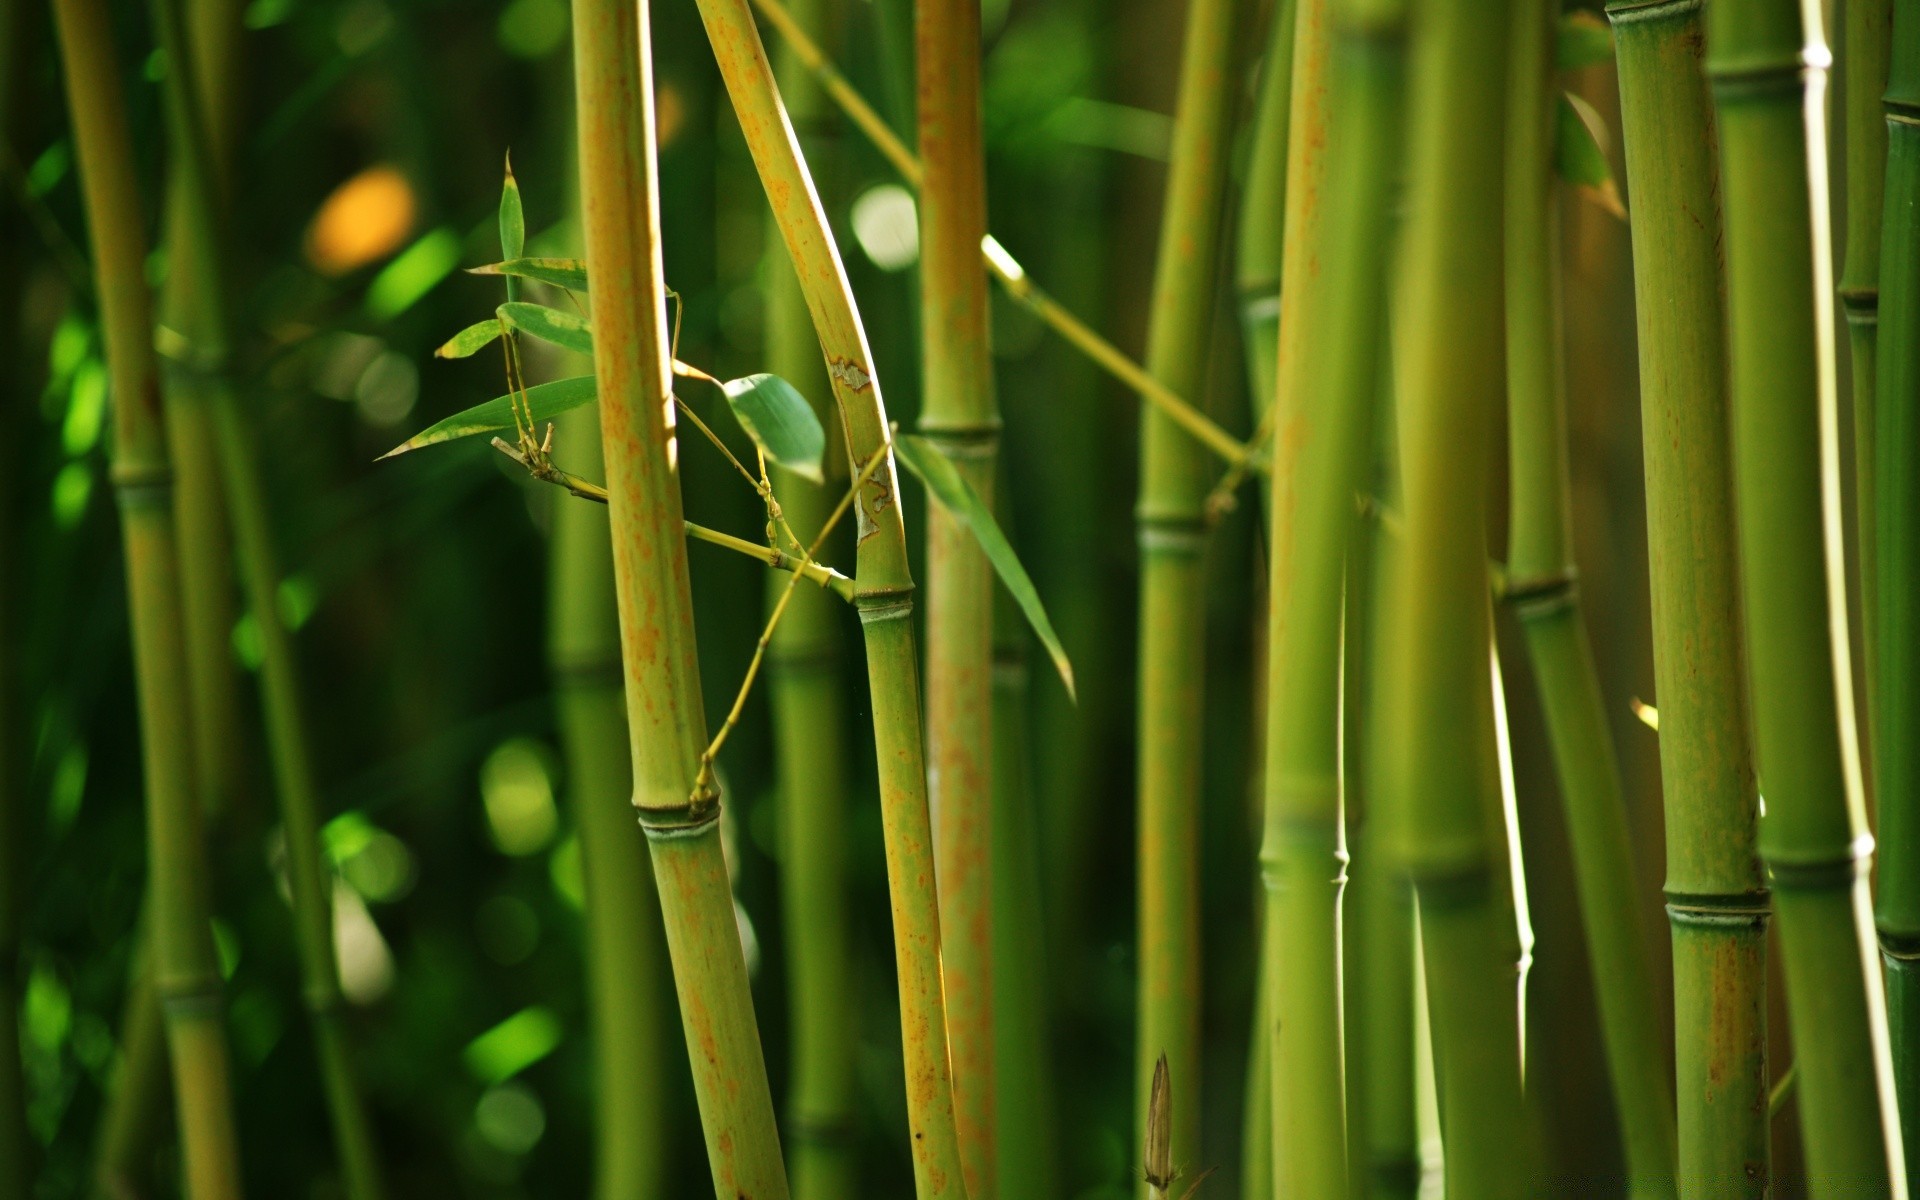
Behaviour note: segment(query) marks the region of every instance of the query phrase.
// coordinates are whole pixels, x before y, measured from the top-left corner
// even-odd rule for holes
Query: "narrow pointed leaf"
[[[513,406],[516,398],[511,393],[462,411],[427,428],[381,457],[389,458],[430,445],[478,434],[496,433],[514,428]],[[526,401],[536,424],[593,401],[596,397],[595,376],[587,375],[532,386],[525,391]]]
[[[579,259],[514,257],[502,262],[468,268],[467,273],[481,275],[500,275],[532,279],[572,291],[587,291],[587,278],[584,262]]]
[[[497,309],[500,318],[513,328],[529,335],[585,355],[592,355],[591,329],[585,317],[529,302],[508,302]]]
[[[1614,55],[1614,44],[1611,29],[1603,19],[1591,12],[1583,10],[1570,13],[1562,19],[1557,34],[1556,63],[1558,70],[1571,71],[1612,62]]]
[[[524,215],[520,190],[513,172],[509,155],[506,160],[505,175],[499,210],[499,229],[502,255],[505,260],[521,259],[524,250],[525,236]]]
[[[722,384],[737,421],[770,458],[782,466],[815,483],[823,481],[822,464],[825,448],[825,433],[811,404],[786,380],[776,375],[762,373],[728,381]]]
[[[924,483],[936,500],[970,530],[1047,651],[1070,696],[1077,699],[1072,666],[1032,582],[984,501],[933,442],[921,436],[905,435],[895,439],[896,458]]]
[[[434,351],[435,358],[454,359],[469,357],[493,342],[502,334],[502,323],[496,318],[479,322],[460,331]]]
[[[1607,136],[1603,119],[1584,100],[1564,93],[1558,105],[1556,139],[1556,170],[1563,179],[1579,188],[1584,195],[1621,220],[1628,218],[1603,146]]]

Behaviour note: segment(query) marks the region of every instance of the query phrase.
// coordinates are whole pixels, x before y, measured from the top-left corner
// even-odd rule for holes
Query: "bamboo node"
[[[1763,854],[1769,878],[1777,889],[1796,891],[1836,890],[1852,887],[1869,867],[1874,842],[1871,834],[1862,833],[1838,855],[1794,860]]]
[[[1204,551],[1207,539],[1208,523],[1204,515],[1141,513],[1136,518],[1138,547],[1142,552],[1197,556]]]
[[[1763,928],[1771,916],[1770,892],[1762,889],[1754,892],[1696,894],[1668,892],[1665,908],[1671,925],[1686,928]]]
[[[913,590],[911,586],[899,588],[856,593],[854,601],[862,626],[905,618],[911,615],[913,608]]]
[[[721,806],[718,793],[707,786],[696,793],[686,804],[663,808],[638,808],[638,822],[650,842],[695,838],[718,826]]]
[[[170,507],[174,476],[170,465],[166,463],[116,463],[110,468],[110,477],[121,511],[147,510]]]
[[[1508,577],[1500,594],[1521,620],[1537,619],[1573,609],[1578,600],[1578,572],[1570,567],[1563,571],[1523,578]]]
[[[1905,963],[1920,962],[1920,931],[1899,931],[1881,928],[1876,931],[1883,956],[1888,959]]]

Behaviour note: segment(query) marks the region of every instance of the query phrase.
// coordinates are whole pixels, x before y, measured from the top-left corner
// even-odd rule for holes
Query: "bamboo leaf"
[[[1605,149],[1608,138],[1604,121],[1592,107],[1579,97],[1563,92],[1558,105],[1556,135],[1556,168],[1561,177],[1581,190],[1582,194],[1619,219],[1627,220],[1627,214],[1611,170]]]
[[[1562,19],[1557,33],[1556,64],[1560,71],[1571,71],[1612,62],[1614,55],[1614,43],[1611,30],[1606,21],[1592,12],[1581,10],[1569,14]]]
[[[739,424],[773,461],[815,483],[823,482],[822,463],[825,450],[825,433],[812,406],[786,379],[761,372],[721,384]]]
[[[1076,696],[1072,666],[1032,582],[984,501],[931,440],[919,436],[907,435],[896,438],[894,446],[897,459],[919,478],[938,502],[970,530],[1050,656],[1071,698]]]
[[[532,279],[571,291],[587,291],[587,278],[584,262],[578,259],[513,257],[501,262],[483,265],[467,269],[467,273],[481,275],[500,275]]]
[[[380,457],[386,459],[430,445],[478,434],[492,433],[515,428],[513,407],[517,397],[511,393],[462,411],[434,424]],[[537,423],[549,420],[561,413],[591,402],[596,398],[595,376],[587,375],[537,385],[527,389],[524,396],[533,421]]]
[[[436,358],[455,359],[468,357],[482,349],[502,334],[502,326],[498,317],[476,323],[460,331],[433,352]]]
[[[503,258],[510,261],[521,258],[524,250],[525,236],[524,215],[520,191],[512,169],[509,153],[505,166],[505,176],[499,209],[499,231]]]
[[[590,326],[584,317],[530,302],[510,301],[497,309],[500,319],[513,328],[529,335],[590,357],[593,350]]]

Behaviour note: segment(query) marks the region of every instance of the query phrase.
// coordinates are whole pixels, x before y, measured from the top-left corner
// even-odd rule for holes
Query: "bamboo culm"
[[[1703,42],[1700,0],[1610,4],[1619,74],[1628,189],[1635,201],[1634,256],[1656,685],[1667,852],[1666,892],[1674,976],[1679,1194],[1688,1200],[1727,1196],[1762,1197],[1770,1191],[1765,955],[1770,902],[1755,845],[1758,807],[1752,768],[1737,585],[1725,332],[1725,284],[1721,264],[1714,120],[1701,61]]]
[[[941,969],[941,931],[933,880],[933,851],[922,743],[918,652],[911,619],[913,591],[886,411],[845,271],[791,128],[747,0],[700,0],[699,8],[724,81],[808,303],[833,389],[850,462],[879,462],[856,496],[857,544],[855,599],[865,642],[900,997],[907,1105],[917,1193],[924,1200],[965,1194],[954,1114]]]
[[[1737,524],[1752,718],[1760,795],[1766,797],[1758,843],[1771,875],[1795,1041],[1801,1125],[1812,1196],[1907,1195],[1894,1103],[1880,967],[1870,942],[1865,835],[1840,546],[1838,436],[1824,113],[1826,45],[1818,11],[1787,0],[1718,0],[1708,8],[1708,68],[1718,119],[1729,295],[1729,348]]]
[[[1208,464],[1201,449],[1158,410],[1142,410],[1140,482],[1136,518],[1140,557],[1139,660],[1137,692],[1138,1000],[1134,1066],[1136,1130],[1144,1139],[1154,1064],[1164,1053],[1175,1095],[1181,1098],[1171,1115],[1171,1155],[1175,1166],[1191,1165],[1199,1151],[1200,1031],[1199,795],[1204,747],[1205,606],[1203,561]],[[1174,393],[1196,396],[1205,377],[1228,154],[1235,0],[1191,0],[1182,50],[1172,149],[1149,318],[1146,370]]]
[[[1892,0],[1853,0],[1841,8],[1844,70],[1845,248],[1838,293],[1848,328],[1852,395],[1854,488],[1862,660],[1875,663],[1880,595],[1877,583],[1876,460],[1877,356],[1884,201],[1887,195],[1890,128],[1883,109],[1889,81],[1893,12]],[[1867,669],[1860,694],[1867,712],[1866,739],[1870,748],[1879,728],[1874,719],[1877,672]]]
[[[184,1194],[191,1200],[228,1200],[240,1195],[239,1161],[220,983],[210,925],[201,807],[195,788],[192,729],[171,496],[171,479],[152,348],[152,323],[144,271],[146,247],[126,109],[107,11],[97,0],[60,0],[55,14],[94,263],[94,274],[113,398],[113,478],[120,502],[138,695],[149,844],[149,899],[154,984],[165,1019],[181,1138]]]

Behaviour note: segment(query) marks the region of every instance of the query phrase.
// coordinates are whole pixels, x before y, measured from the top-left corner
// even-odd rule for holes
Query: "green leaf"
[[[1592,12],[1581,10],[1566,15],[1560,23],[1557,35],[1556,64],[1560,71],[1571,71],[1612,62],[1614,55],[1614,42],[1611,30],[1605,20]]]
[[[532,279],[571,291],[586,291],[588,287],[584,261],[578,259],[513,257],[506,261],[469,268],[467,273],[481,275],[502,275]]]
[[[513,328],[529,335],[590,357],[593,351],[590,324],[579,315],[527,302],[508,302],[497,309],[500,318]]]
[[[469,436],[510,430],[515,427],[513,409],[516,397],[511,393],[462,411],[427,428],[381,457],[389,458],[430,445]],[[526,389],[525,398],[535,424],[549,420],[561,413],[594,401],[596,397],[595,376],[587,375],[537,385]]]
[[[507,260],[519,259],[523,255],[525,239],[524,215],[520,190],[512,170],[509,152],[505,164],[505,176],[499,209],[499,229],[502,257]]]
[[[787,380],[775,375],[762,373],[728,381],[721,385],[740,425],[774,462],[815,483],[823,482],[822,463],[825,450],[825,433],[812,406]]]
[[[1592,107],[1579,97],[1563,93],[1558,103],[1555,152],[1557,170],[1560,176],[1605,210],[1621,220],[1628,218],[1603,146],[1608,138],[1604,121]]]
[[[498,317],[476,323],[462,330],[433,352],[437,358],[454,359],[469,357],[493,342],[502,332],[502,326]]]
[[[924,483],[934,498],[969,529],[992,564],[1001,581],[1021,609],[1052,660],[1071,698],[1076,695],[1072,667],[1032,582],[984,501],[934,442],[921,436],[906,435],[895,438],[894,448],[897,459]]]

